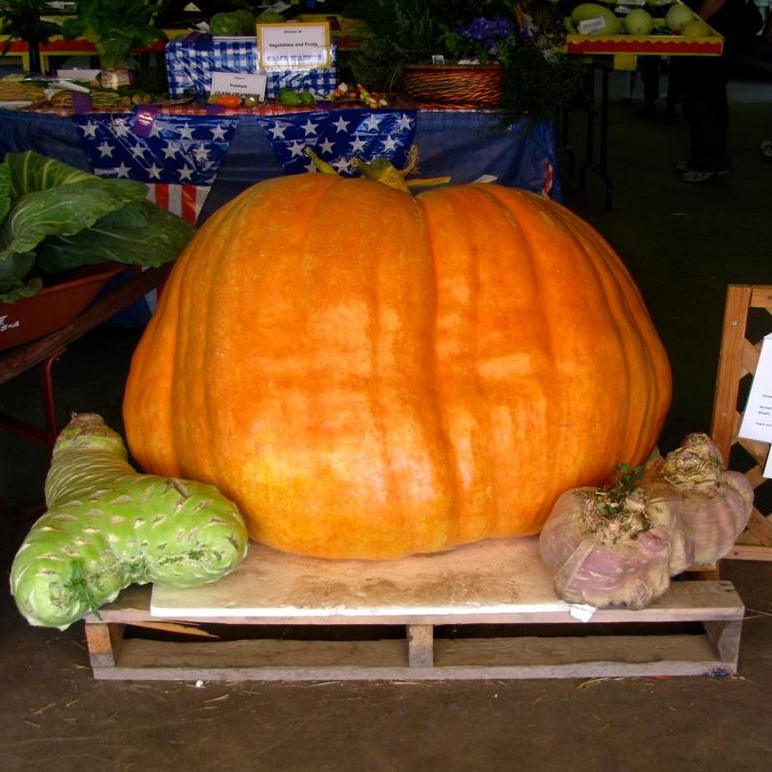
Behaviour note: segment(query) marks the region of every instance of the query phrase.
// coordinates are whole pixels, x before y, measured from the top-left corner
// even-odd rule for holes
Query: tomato
[[[213,103],[226,108],[237,108],[241,106],[241,99],[238,95],[226,94],[215,95]]]

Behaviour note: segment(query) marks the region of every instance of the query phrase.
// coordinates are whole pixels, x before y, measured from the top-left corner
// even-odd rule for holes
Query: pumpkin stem
[[[337,170],[330,164],[319,157],[312,148],[306,146],[305,152],[312,160],[318,172],[326,174],[334,175],[338,174]]]
[[[418,171],[419,152],[417,145],[412,145],[409,151],[406,165],[402,169],[398,169],[386,158],[377,158],[367,164],[359,159],[354,159],[354,165],[361,174],[366,177],[400,190],[408,191],[413,187],[445,184],[450,181],[450,177],[429,178],[410,180],[405,180],[408,175]]]
[[[390,160],[383,158],[377,158],[369,162],[365,162],[357,158],[353,159],[353,165],[363,176],[393,188],[407,192],[414,187],[447,184],[451,177],[422,178],[410,180],[405,179],[411,173],[417,172],[419,155],[417,146],[413,145],[409,151],[406,165],[401,169],[397,169]],[[322,159],[310,148],[306,147],[305,152],[312,160],[318,172],[326,174],[339,174],[333,166]]]

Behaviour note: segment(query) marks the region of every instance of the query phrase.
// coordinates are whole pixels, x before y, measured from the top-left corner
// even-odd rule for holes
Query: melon
[[[608,8],[602,5],[595,3],[581,3],[574,8],[571,15],[571,20],[577,27],[582,22],[597,18],[602,18],[605,23],[604,27],[597,34],[609,35],[618,34],[621,30],[621,23],[619,18]]]
[[[627,32],[632,35],[649,35],[654,27],[654,21],[650,14],[644,9],[639,8],[631,11],[624,18],[623,24]]]
[[[681,3],[675,2],[668,11],[665,17],[665,24],[671,30],[676,33],[680,33],[687,24],[696,18],[695,13],[689,8]]]
[[[682,36],[689,38],[700,38],[710,36],[713,32],[710,26],[703,20],[699,18],[696,18],[686,24],[681,31]]]

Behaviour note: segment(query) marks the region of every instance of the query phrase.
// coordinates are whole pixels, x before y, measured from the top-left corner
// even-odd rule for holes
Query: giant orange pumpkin
[[[260,182],[226,205],[204,224],[174,268],[156,312],[134,354],[125,396],[124,419],[130,450],[146,471],[212,482],[241,506],[253,538],[279,549],[321,557],[388,558],[438,550],[487,538],[538,533],[558,495],[570,487],[604,483],[620,463],[641,464],[655,444],[670,400],[670,373],[666,356],[637,288],[619,258],[592,228],[560,205],[524,191],[483,184],[434,188],[415,197],[367,179],[309,174]]]

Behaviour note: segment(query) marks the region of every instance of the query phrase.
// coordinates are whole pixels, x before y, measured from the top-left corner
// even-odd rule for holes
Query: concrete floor
[[[81,624],[63,632],[29,627],[20,617],[7,590],[0,590],[0,770],[119,770],[429,770],[567,769],[578,770],[767,770],[772,756],[772,563],[725,562],[721,573],[734,582],[747,608],[738,678],[671,678],[389,683],[160,683],[95,681],[89,669]],[[591,173],[584,191],[564,175],[565,203],[591,221],[619,251],[637,279],[672,358],[675,376],[674,406],[662,439],[663,450],[674,446],[686,432],[709,429],[725,290],[728,283],[770,283],[772,165],[758,160],[758,141],[772,133],[772,97],[768,83],[733,83],[731,142],[735,171],[717,184],[689,187],[671,175],[671,162],[685,154],[686,132],[682,119],[640,119],[622,99],[627,83],[615,74],[609,164],[614,186],[614,209],[604,211],[602,182]],[[55,369],[60,411],[98,411],[117,427],[123,382],[136,331],[102,329],[73,345]],[[46,452],[3,433],[0,437],[0,495],[20,507],[38,500],[47,464]],[[0,388],[0,408],[39,418],[32,377],[23,376]],[[0,561],[5,573],[30,521],[6,516],[1,519]],[[581,121],[573,117],[571,142],[581,162]]]

